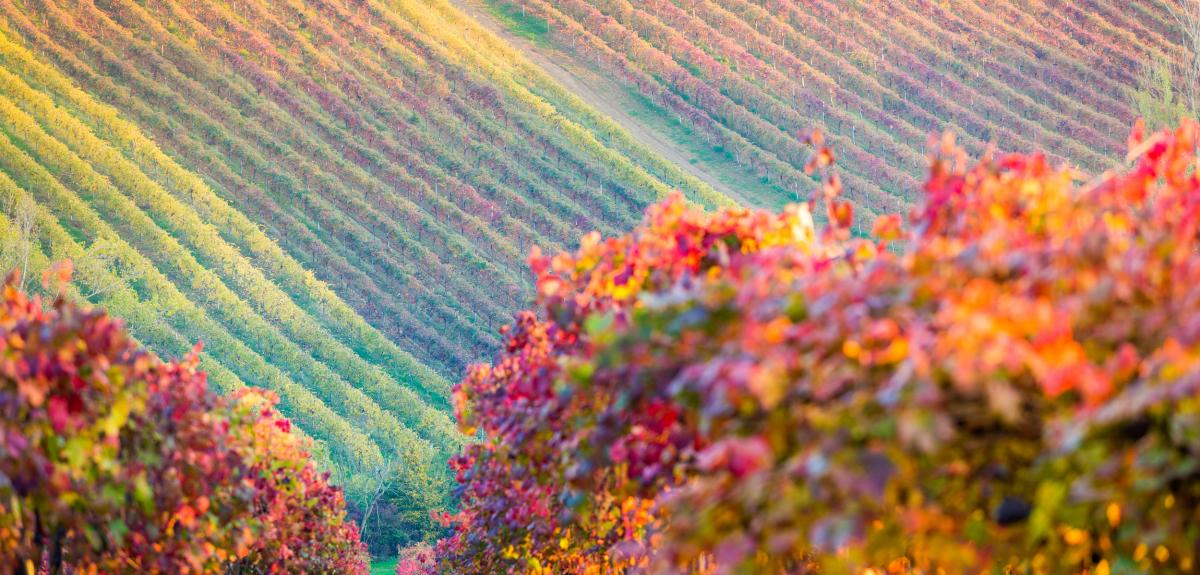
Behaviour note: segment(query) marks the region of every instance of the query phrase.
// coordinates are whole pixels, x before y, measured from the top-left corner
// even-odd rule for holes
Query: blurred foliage
[[[1188,572],[1195,569],[1200,533],[1200,286],[1197,124],[1144,137],[1140,122],[1129,139],[1131,168],[1079,185],[1074,171],[1052,168],[1041,154],[987,157],[972,167],[949,136],[937,144],[922,201],[907,225],[896,215],[877,218],[870,240],[851,237],[853,212],[818,134],[810,169],[821,173],[822,187],[812,202],[776,214],[734,208],[705,214],[676,197],[649,209],[643,227],[621,238],[586,236],[577,252],[529,258],[538,284],[537,310],[519,314],[497,363],[473,368],[455,396],[463,431],[487,437],[453,461],[463,502],[452,537],[439,543],[440,567],[444,573],[885,573],[990,572],[1039,573]],[[817,207],[831,223],[819,231],[811,221]]]
[[[208,388],[205,374],[197,369],[199,348],[182,362],[163,362],[137,346],[119,322],[98,309],[77,307],[61,296],[48,308],[40,297],[30,298],[17,289],[15,276],[3,285],[0,317],[0,564],[9,573],[173,573],[365,573],[367,556],[354,524],[346,521],[342,496],[308,458],[309,440],[292,432],[291,424],[273,408],[278,399],[269,393],[245,388],[224,399]],[[43,280],[45,289],[64,288],[72,272],[69,260],[48,269]]]

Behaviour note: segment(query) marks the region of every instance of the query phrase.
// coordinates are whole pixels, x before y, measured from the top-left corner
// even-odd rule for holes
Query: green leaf
[[[135,481],[134,486],[134,499],[143,510],[147,513],[152,513],[154,509],[153,491],[144,474],[140,474]]]
[[[118,518],[111,521],[108,526],[108,531],[111,537],[117,545],[122,543],[125,535],[129,532],[129,528],[123,520]]]
[[[1035,498],[1035,504],[1030,520],[1029,540],[1034,541],[1052,535],[1056,514],[1067,493],[1067,486],[1063,483],[1055,481],[1049,481],[1039,485]]]

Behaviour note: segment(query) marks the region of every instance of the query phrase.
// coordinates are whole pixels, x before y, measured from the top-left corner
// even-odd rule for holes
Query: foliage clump
[[[97,309],[81,308],[60,297],[48,308],[39,297],[29,298],[10,281],[4,284],[0,308],[0,565],[9,573],[196,573],[366,573],[366,555],[354,524],[346,521],[342,496],[310,462],[306,440],[292,433],[291,424],[274,409],[277,397],[248,388],[223,398],[208,388],[205,374],[197,370],[198,352],[181,361],[164,362],[139,347],[120,323]],[[70,267],[57,267],[65,282]]]
[[[948,137],[935,152],[922,202],[905,225],[894,215],[878,219],[871,239],[851,238],[852,205],[842,201],[830,151],[820,148],[811,166],[826,173],[819,199],[831,224],[818,231],[810,215],[816,201],[776,214],[740,209],[703,214],[676,196],[650,209],[641,228],[622,238],[585,237],[577,252],[530,258],[538,287],[537,309],[520,314],[506,331],[507,345],[495,364],[475,367],[455,391],[460,424],[486,438],[453,461],[463,504],[438,552],[443,573],[606,573],[1001,572],[1184,572],[1195,569],[1200,538],[1200,294],[1200,181],[1197,177],[1197,124],[1143,138],[1139,125],[1130,139],[1130,168],[1081,185],[1073,171],[1051,167],[1041,154],[987,157],[972,167]]]
[[[399,554],[395,571],[395,575],[435,575],[437,571],[436,557],[434,548],[428,543],[421,542],[407,547],[401,548]]]

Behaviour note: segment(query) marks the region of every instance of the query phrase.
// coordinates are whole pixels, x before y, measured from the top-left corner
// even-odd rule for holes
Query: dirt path
[[[502,38],[555,80],[588,104],[616,122],[623,128],[639,143],[712,187],[719,192],[739,202],[745,202],[746,198],[699,165],[692,163],[692,155],[683,147],[631,115],[619,102],[626,97],[619,85],[588,68],[563,51],[540,47],[529,40],[513,33],[502,23],[478,0],[450,0],[456,7],[469,15],[482,25]]]

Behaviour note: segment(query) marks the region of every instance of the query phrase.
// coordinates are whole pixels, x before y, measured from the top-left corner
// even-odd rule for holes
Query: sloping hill
[[[556,252],[590,229],[609,234],[630,230],[645,206],[678,188],[700,205],[777,205],[807,197],[815,182],[802,171],[810,153],[801,134],[815,126],[830,134],[852,199],[869,214],[902,211],[918,186],[928,133],[955,128],[969,150],[1046,148],[1053,157],[1096,172],[1120,154],[1131,114],[1123,94],[1146,59],[1179,53],[1176,35],[1156,0],[960,2],[723,0],[373,0],[0,0],[0,266],[26,268],[31,282],[56,259],[76,261],[76,295],[124,317],[140,342],[165,355],[178,356],[203,340],[203,365],[220,388],[256,385],[279,393],[284,412],[312,437],[352,501],[369,496],[386,464],[401,462],[401,483],[417,513],[445,502],[446,458],[464,443],[449,417],[449,389],[468,363],[491,354],[501,342],[495,330],[530,299],[524,256],[532,244]]]
[[[283,411],[315,439],[352,500],[370,491],[379,468],[400,461],[417,507],[437,507],[445,499],[443,461],[464,443],[449,417],[448,389],[466,365],[498,344],[496,330],[529,295],[523,255],[531,244],[559,250],[582,230],[612,232],[630,227],[644,206],[678,187],[705,205],[729,204],[729,198],[643,148],[617,126],[565,91],[503,43],[444,2],[239,1],[235,2],[0,0],[0,264],[28,268],[29,285],[52,260],[75,260],[77,295],[125,319],[140,342],[165,355],[177,356],[204,341],[203,365],[221,389],[253,384],[279,393]]]
[[[456,449],[462,442],[443,409],[446,382],[364,323],[339,297],[305,271],[195,177],[166,157],[142,134],[34,59],[5,33],[0,35],[0,53],[5,64],[0,76],[0,195],[16,218],[32,218],[35,263],[68,258],[78,262],[79,294],[129,321],[132,332],[144,343],[166,355],[181,355],[196,341],[205,342],[204,366],[217,386],[229,390],[248,383],[278,392],[285,410],[311,435],[325,443],[335,467],[347,482],[357,471],[375,468],[386,458],[403,457],[415,474],[429,473],[440,452]],[[258,252],[247,256],[236,244],[254,245]]]
[[[850,198],[869,213],[902,212],[919,184],[929,134],[952,129],[969,152],[979,155],[990,143],[1002,150],[1044,149],[1055,161],[1068,162],[1090,173],[1108,169],[1124,151],[1125,137],[1134,115],[1126,102],[1142,65],[1156,58],[1181,55],[1180,38],[1164,5],[1158,0],[1062,2],[941,2],[821,0],[807,3],[781,0],[457,0],[518,37],[521,27],[542,31],[536,42],[513,38],[514,44],[554,64],[549,70],[589,69],[576,78],[601,78],[591,87],[633,112],[633,122],[674,137],[672,146],[692,151],[697,167],[722,180],[743,182],[738,200],[771,207],[806,196],[814,184],[802,171],[810,153],[803,140],[810,127],[822,128],[839,154]]]

